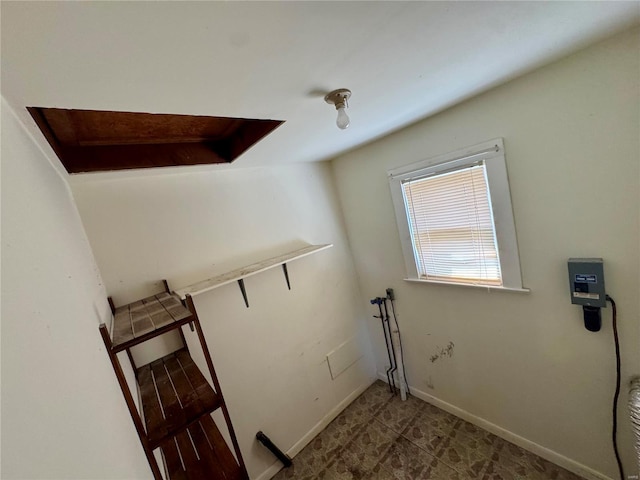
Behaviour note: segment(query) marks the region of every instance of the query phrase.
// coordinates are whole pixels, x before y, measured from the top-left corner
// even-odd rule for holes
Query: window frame
[[[403,254],[407,276],[404,280],[425,283],[479,287],[492,290],[504,290],[530,292],[522,286],[522,280],[514,219],[507,173],[503,138],[497,138],[492,140],[407,165],[387,170],[388,177]],[[407,180],[436,174],[473,165],[483,161],[485,165],[486,173],[502,276],[502,286],[473,283],[450,282],[442,280],[428,280],[419,277],[405,201],[402,189],[402,183]]]

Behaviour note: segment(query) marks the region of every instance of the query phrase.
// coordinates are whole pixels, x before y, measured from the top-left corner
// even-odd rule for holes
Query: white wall
[[[309,244],[333,243],[335,247],[288,264],[292,290],[288,291],[280,267],[246,279],[250,308],[246,309],[236,283],[196,297],[195,302],[229,408],[251,478],[266,478],[277,471],[279,463],[253,437],[261,429],[283,450],[298,451],[318,422],[328,421],[350,397],[371,384],[375,371],[363,317],[357,280],[328,163],[278,167],[187,173],[101,180],[95,176],[72,182],[74,195],[105,284],[117,305],[163,290],[158,282],[164,278],[175,288]],[[350,338],[356,338],[364,357],[333,381],[324,356]],[[196,358],[200,349],[191,342]]]
[[[618,305],[623,367],[623,393],[620,400],[620,441],[627,474],[635,472],[626,404],[627,380],[640,371],[639,274],[639,108],[640,96],[639,31],[635,29],[509,83],[422,122],[334,160],[333,168],[363,295],[363,303],[390,286],[396,289],[410,385],[415,389],[524,438],[530,448],[532,442],[553,451],[551,457],[586,474],[598,472],[617,478],[610,437],[615,371],[610,308],[603,310],[603,330],[595,334],[583,328],[580,308],[569,303],[566,260],[570,257],[604,257],[607,289]],[[531,294],[493,293],[462,287],[404,283],[403,259],[386,174],[387,170],[497,137],[504,137],[524,284]],[[378,372],[385,368],[383,341],[377,324],[369,322],[375,344]],[[431,362],[430,357],[450,342],[455,343],[453,357]]]
[[[68,186],[22,128],[3,98],[2,103],[2,457],[1,477],[5,479],[115,479],[150,478],[151,474],[98,331],[99,322],[110,318],[105,291]]]

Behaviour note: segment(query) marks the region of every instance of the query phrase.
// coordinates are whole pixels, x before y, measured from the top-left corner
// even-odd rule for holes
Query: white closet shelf
[[[274,257],[218,275],[173,291],[182,299],[185,299],[187,295],[193,296],[201,294],[227,284],[237,281],[240,285],[245,301],[248,307],[248,303],[244,289],[243,279],[275,267],[282,265],[288,285],[289,285],[288,273],[286,269],[287,263],[332,247],[334,244],[326,244],[322,245],[310,245],[300,249]]]

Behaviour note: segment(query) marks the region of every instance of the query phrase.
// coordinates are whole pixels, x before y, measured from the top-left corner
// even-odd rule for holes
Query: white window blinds
[[[419,277],[428,280],[502,286],[501,271],[485,167],[484,162],[451,171],[420,178],[411,178],[403,181],[402,188]]]

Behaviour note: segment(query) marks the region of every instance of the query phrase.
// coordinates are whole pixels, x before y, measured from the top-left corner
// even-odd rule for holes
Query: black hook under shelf
[[[243,278],[237,280],[237,282],[242,294],[244,302],[247,308],[249,308],[249,304],[246,289]],[[286,263],[283,263],[282,266],[283,271],[288,289],[291,290],[290,278],[289,277],[287,265]]]
[[[289,276],[288,272],[287,265],[286,263],[283,263],[282,266],[284,274],[288,289],[291,290],[291,288]]]
[[[237,281],[241,291],[246,307],[249,308],[249,304],[247,295],[244,283],[244,279],[240,279]]]

